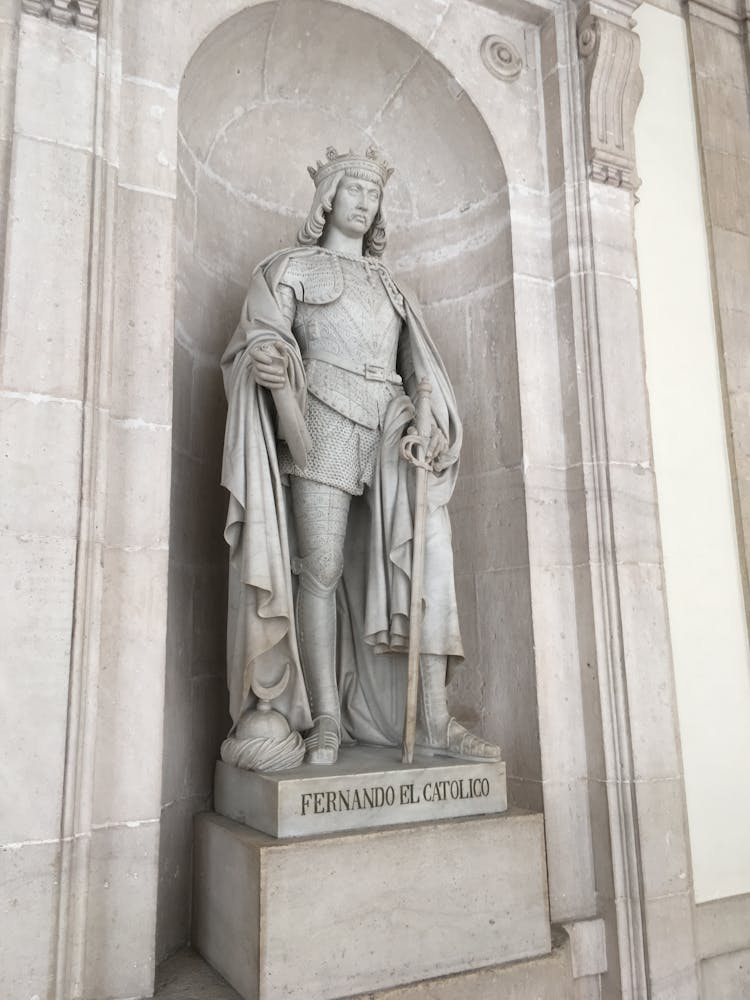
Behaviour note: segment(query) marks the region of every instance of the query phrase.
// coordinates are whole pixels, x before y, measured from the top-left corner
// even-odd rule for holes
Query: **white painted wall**
[[[636,119],[636,160],[643,181],[635,214],[654,452],[695,884],[697,902],[750,891],[750,665],[724,423],[686,30],[682,17],[645,4],[637,11],[637,31],[641,38],[644,97]]]

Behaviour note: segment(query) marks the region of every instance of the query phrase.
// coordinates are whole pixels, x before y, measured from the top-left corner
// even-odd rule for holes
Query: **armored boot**
[[[299,572],[299,587],[297,597],[297,622],[301,661],[313,723],[312,727],[305,738],[306,760],[311,764],[329,765],[336,762],[341,735],[341,719],[335,667],[336,632],[336,614],[335,593],[337,581],[324,583],[312,576],[303,565]]]
[[[416,750],[431,755],[451,757],[481,762],[502,760],[500,747],[472,734],[448,713],[445,682],[446,657],[425,653],[420,659],[420,682],[416,742]]]

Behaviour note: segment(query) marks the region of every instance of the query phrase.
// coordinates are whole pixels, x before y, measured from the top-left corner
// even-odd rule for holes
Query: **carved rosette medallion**
[[[22,7],[25,13],[49,19],[56,23],[66,26],[75,26],[85,30],[96,31],[98,26],[100,0],[22,0]]]
[[[516,80],[523,69],[523,61],[517,49],[508,41],[497,35],[487,35],[480,45],[480,54],[485,66],[491,74],[497,78],[508,81]]]
[[[589,174],[592,179],[615,186],[635,190],[641,183],[636,171],[634,141],[634,120],[643,89],[643,81],[639,66],[640,40],[629,28],[586,13],[579,24],[578,43],[584,74],[584,111]]]

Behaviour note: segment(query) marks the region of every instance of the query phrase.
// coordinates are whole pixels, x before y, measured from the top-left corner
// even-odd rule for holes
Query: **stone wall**
[[[189,816],[209,798],[211,761],[224,728],[222,500],[216,482],[223,404],[215,363],[236,317],[248,270],[261,255],[289,240],[311,191],[302,168],[321,154],[332,128],[343,145],[371,131],[395,162],[391,256],[395,269],[415,281],[470,418],[462,483],[454,507],[462,612],[469,653],[482,661],[478,684],[458,676],[451,691],[456,707],[503,741],[517,800],[544,807],[551,916],[568,925],[580,995],[694,997],[698,992],[689,880],[674,894],[660,852],[667,833],[676,852],[686,850],[668,635],[652,478],[647,405],[634,263],[632,122],[638,98],[637,50],[629,27],[630,4],[564,5],[428,0],[416,5],[378,0],[285,0],[279,5],[118,3],[65,5],[0,5],[3,151],[14,119],[8,189],[3,285],[0,399],[5,470],[1,536],[8,621],[10,730],[17,735],[3,762],[10,802],[1,809],[0,881],[7,888],[0,990],[5,997],[145,997],[153,986],[158,881],[161,889],[158,949],[164,955],[186,938]],[[324,52],[376,106],[354,101],[346,122],[333,113],[345,97],[328,74],[304,75]],[[285,156],[302,105],[315,122],[315,141]],[[278,48],[258,81],[259,38]],[[256,117],[232,112],[261,85]],[[660,809],[659,782],[668,776],[674,809]],[[745,157],[714,158],[739,176]]]

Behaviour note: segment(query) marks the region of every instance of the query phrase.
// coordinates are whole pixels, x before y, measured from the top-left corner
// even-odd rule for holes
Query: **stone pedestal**
[[[438,822],[281,841],[215,814],[196,816],[195,837],[193,945],[247,1000],[328,1000],[543,954],[551,950],[542,816],[512,811],[503,815]]]
[[[276,837],[295,837],[426,821],[499,813],[507,809],[506,766],[503,762],[483,763],[416,755],[412,764],[402,764],[400,748],[356,747],[342,749],[336,765],[323,767],[306,764],[292,770],[273,772],[246,771],[220,761],[217,765],[214,795],[215,810],[220,814]]]

